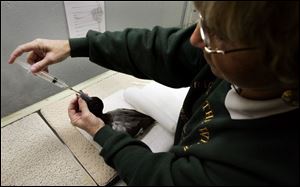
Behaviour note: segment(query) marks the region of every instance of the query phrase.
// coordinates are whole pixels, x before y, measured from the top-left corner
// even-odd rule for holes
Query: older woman
[[[124,133],[116,132],[91,113],[83,99],[74,99],[69,106],[69,116],[73,124],[89,132],[103,148],[100,154],[104,157],[106,162],[117,170],[121,178],[129,185],[246,185],[299,184],[299,134],[297,128],[299,121],[298,93],[299,77],[299,2],[265,2],[261,1],[245,2],[194,2],[199,14],[198,23],[186,29],[156,27],[151,31],[143,29],[127,29],[122,32],[109,32],[101,33],[90,30],[85,38],[70,39],[65,41],[54,41],[39,39],[20,46],[13,52],[9,64],[22,53],[31,51],[27,62],[33,63],[32,72],[40,71],[49,65],[61,61],[70,55],[74,57],[89,57],[91,61],[104,67],[136,76],[140,78],[151,79],[171,87],[190,87],[179,116],[173,147],[168,152],[154,153],[143,143]],[[74,110],[79,103],[80,113]]]

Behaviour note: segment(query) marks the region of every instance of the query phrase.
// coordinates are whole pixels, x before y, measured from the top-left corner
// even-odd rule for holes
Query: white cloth
[[[182,105],[188,90],[188,88],[174,89],[160,84],[155,82],[152,82],[142,88],[133,87],[127,88],[124,92],[124,97],[127,103],[134,107],[138,111],[147,114],[153,118],[167,130],[172,134],[175,134],[177,122]]]

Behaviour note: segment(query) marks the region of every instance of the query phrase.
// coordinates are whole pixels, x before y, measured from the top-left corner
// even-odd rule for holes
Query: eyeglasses
[[[218,48],[212,49],[210,46],[210,42],[207,30],[207,28],[203,22],[204,21],[202,16],[199,13],[200,20],[199,18],[200,35],[202,39],[204,42],[205,46],[204,48],[205,52],[209,53],[210,55],[211,53],[218,54],[227,54],[233,52],[241,51],[250,50],[256,49],[256,47],[240,48],[236,49],[226,50],[216,49]]]

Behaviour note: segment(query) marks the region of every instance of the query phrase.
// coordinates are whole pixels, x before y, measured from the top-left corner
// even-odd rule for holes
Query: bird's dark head
[[[93,99],[87,102],[87,104],[89,109],[92,113],[98,117],[100,117],[101,118],[103,114],[103,111],[104,105],[101,99],[97,97],[90,97]]]

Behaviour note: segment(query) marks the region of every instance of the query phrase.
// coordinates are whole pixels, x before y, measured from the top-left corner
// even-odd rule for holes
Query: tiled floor
[[[92,178],[83,168],[75,158],[72,153],[57,137],[43,120],[38,113],[34,113],[1,129],[1,186],[10,185],[27,185],[31,186],[38,185],[91,185],[95,186],[96,184]]]

